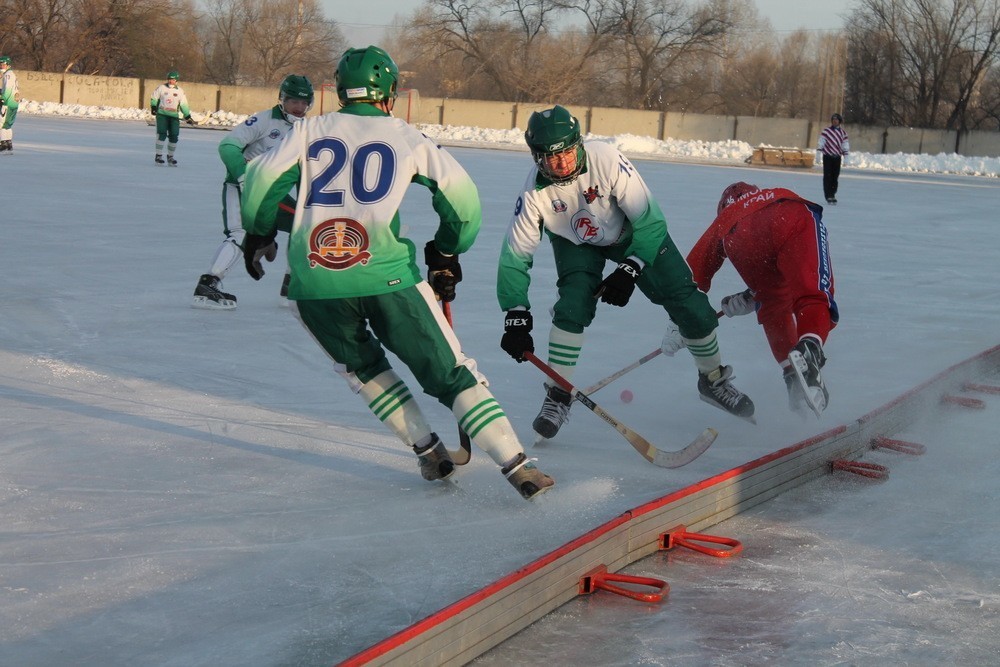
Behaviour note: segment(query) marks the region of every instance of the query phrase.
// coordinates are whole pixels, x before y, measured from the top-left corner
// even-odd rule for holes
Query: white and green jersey
[[[20,98],[16,75],[13,69],[9,68],[0,73],[0,105],[8,108],[12,110],[18,110]]]
[[[477,188],[462,166],[446,151],[403,120],[388,116],[372,105],[358,102],[333,113],[297,122],[280,143],[248,164],[242,198],[242,227],[250,234],[267,235],[274,231],[278,204],[293,186],[298,186],[298,200],[287,253],[291,276],[289,298],[297,300],[341,298],[384,294],[416,285],[421,279],[413,242],[400,236],[399,208],[411,181],[427,187],[440,224],[421,230],[427,239],[433,234],[439,251],[446,254],[464,253],[474,242],[481,224],[481,209]]]
[[[600,141],[586,141],[584,145],[587,162],[582,173],[569,184],[553,184],[533,168],[515,205],[514,215],[501,251],[498,273],[497,293],[501,309],[506,310],[519,306],[530,307],[528,293],[533,256],[541,242],[543,231],[564,238],[577,245],[609,246],[623,244],[625,257],[637,257],[645,263],[652,263],[667,233],[664,215],[642,179],[629,160],[614,147]]]
[[[151,106],[156,106],[158,115],[165,115],[177,118],[180,117],[186,118],[190,116],[190,112],[187,100],[182,88],[176,85],[172,86],[167,83],[162,83],[153,92],[150,99]]]
[[[236,183],[246,170],[246,163],[277,145],[294,125],[287,119],[278,104],[272,108],[256,113],[232,129],[221,141],[218,148],[220,156],[227,169],[227,182]]]

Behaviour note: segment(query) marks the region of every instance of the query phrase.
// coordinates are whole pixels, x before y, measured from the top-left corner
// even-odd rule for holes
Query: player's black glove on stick
[[[447,256],[439,252],[436,247],[435,243],[432,239],[425,246],[424,252],[426,264],[428,268],[428,281],[434,291],[442,302],[452,302],[456,296],[456,286],[462,279],[462,270],[459,262],[458,255]]]
[[[519,363],[525,361],[524,352],[534,352],[534,346],[531,334],[533,323],[531,311],[523,310],[511,310],[506,313],[504,326],[505,332],[501,340],[501,348]]]

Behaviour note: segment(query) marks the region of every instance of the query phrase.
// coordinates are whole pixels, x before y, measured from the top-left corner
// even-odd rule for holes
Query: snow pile
[[[852,152],[843,165],[848,169],[890,172],[945,173],[975,176],[1000,177],[1000,157],[965,157],[954,153],[933,155],[899,153],[888,155],[859,152]],[[588,138],[610,143],[627,155],[653,158],[688,159],[721,163],[739,163],[749,159],[754,148],[745,142],[731,140],[718,142],[673,140],[661,140],[629,134],[611,137],[588,135]],[[522,129],[498,130],[470,127],[419,124],[420,129],[428,136],[442,143],[461,144],[489,144],[493,147],[525,150]],[[76,105],[27,101],[21,102],[21,112],[27,114],[51,115],[106,119],[147,121],[150,117],[147,109]],[[244,121],[249,116],[223,111],[216,111],[202,118],[203,114],[192,114],[203,126],[230,127]]]

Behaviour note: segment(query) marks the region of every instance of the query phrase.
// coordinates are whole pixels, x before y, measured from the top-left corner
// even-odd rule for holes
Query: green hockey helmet
[[[397,95],[397,86],[399,78],[399,68],[386,51],[376,46],[369,46],[364,48],[352,48],[344,52],[338,64],[335,78],[337,93],[342,106],[348,104],[358,102],[376,102],[395,99]]]
[[[5,55],[4,56],[0,56],[0,64],[4,64],[8,67],[12,67],[12,61],[10,57]]]
[[[179,72],[176,70],[172,70],[167,73],[167,77],[168,81],[170,79],[179,80]]]
[[[547,178],[557,184],[568,183],[574,180],[583,171],[586,161],[586,156],[582,143],[581,127],[579,121],[564,107],[557,105],[552,108],[535,112],[530,116],[524,137],[539,171]],[[566,173],[555,173],[550,166],[549,158],[576,148],[576,164]]]
[[[314,101],[314,88],[307,76],[290,74],[282,81],[279,91],[279,105],[286,118],[293,121],[303,118],[312,106]],[[306,106],[301,111],[301,115],[291,113],[284,107],[287,100],[306,102]]]

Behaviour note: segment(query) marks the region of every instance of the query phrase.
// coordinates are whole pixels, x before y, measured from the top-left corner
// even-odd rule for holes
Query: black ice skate
[[[176,160],[173,156],[168,154],[167,157],[167,164],[172,167],[176,167],[178,164]]]
[[[809,336],[800,340],[793,348],[788,357],[793,372],[799,384],[803,399],[806,404],[818,417],[827,407],[829,395],[822,378],[820,370],[825,364],[826,359],[819,341]]]
[[[204,274],[200,278],[194,292],[192,306],[198,308],[228,310],[235,309],[237,304],[236,296],[221,291],[222,284],[220,279],[210,274]]]
[[[547,388],[547,393],[540,411],[532,424],[534,430],[541,436],[548,439],[555,437],[562,425],[568,421],[569,413],[572,400],[570,393],[557,386]]]
[[[161,154],[157,154],[154,156],[154,160],[156,164],[165,164],[165,160]]]
[[[422,477],[427,481],[444,480],[450,477],[455,472],[455,466],[444,444],[436,434],[432,433],[430,443],[422,448],[413,448],[418,457],[418,461]]]
[[[525,454],[521,453],[507,466],[501,469],[502,473],[523,498],[530,500],[545,492],[555,484],[554,479],[540,471],[534,464],[532,459],[528,459]]]
[[[751,399],[732,384],[732,368],[728,366],[721,366],[707,374],[699,373],[698,388],[701,400],[717,407],[736,416],[756,424],[754,416],[755,407]]]

